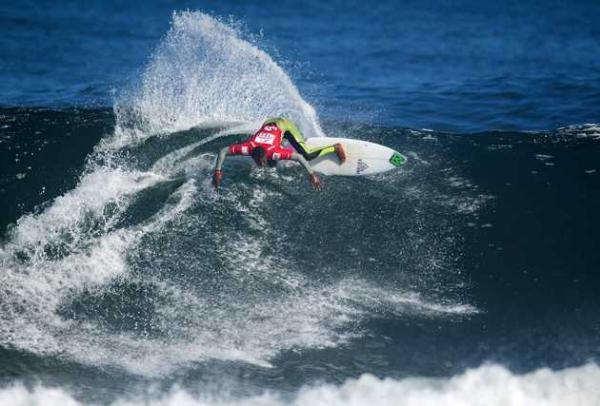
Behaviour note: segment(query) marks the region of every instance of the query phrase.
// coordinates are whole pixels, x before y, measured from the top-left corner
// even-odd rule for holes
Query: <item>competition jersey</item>
[[[282,147],[283,136],[283,132],[277,125],[270,123],[262,126],[257,132],[242,143],[229,146],[229,155],[251,155],[254,148],[261,146],[266,152],[266,160],[290,160],[294,151]]]

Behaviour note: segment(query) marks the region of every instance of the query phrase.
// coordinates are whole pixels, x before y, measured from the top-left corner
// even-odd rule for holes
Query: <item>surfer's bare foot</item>
[[[338,143],[334,145],[335,149],[335,151],[340,161],[340,163],[344,163],[346,160],[346,156],[345,152],[341,143]]]

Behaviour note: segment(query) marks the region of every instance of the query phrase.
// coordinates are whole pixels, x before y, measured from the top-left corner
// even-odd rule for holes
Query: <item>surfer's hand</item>
[[[213,186],[214,186],[217,191],[221,183],[222,177],[223,176],[221,170],[216,170],[214,171],[213,180]]]
[[[316,173],[311,173],[310,175],[309,173],[309,178],[311,185],[315,190],[320,191],[322,188],[322,184],[320,179]]]

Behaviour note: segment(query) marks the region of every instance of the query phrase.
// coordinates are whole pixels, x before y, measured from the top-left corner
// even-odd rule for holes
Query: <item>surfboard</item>
[[[360,176],[371,175],[392,170],[397,168],[404,164],[407,160],[405,156],[394,150],[385,146],[371,142],[354,139],[319,137],[313,137],[306,140],[307,144],[312,147],[320,147],[340,143],[343,145],[346,155],[346,161],[341,165],[338,159],[337,155],[333,154],[323,157],[316,158],[310,161],[311,167],[316,171],[325,175],[348,176]]]

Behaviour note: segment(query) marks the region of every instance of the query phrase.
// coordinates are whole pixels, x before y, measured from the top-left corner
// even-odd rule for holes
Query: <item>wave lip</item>
[[[138,87],[121,95],[115,106],[117,121],[115,142],[120,146],[123,140],[143,139],[153,135],[185,130],[196,126],[218,123],[260,122],[269,116],[285,116],[293,120],[307,136],[323,136],[314,108],[303,100],[298,90],[283,69],[266,53],[250,42],[243,39],[239,29],[200,12],[174,12],[171,27],[151,58]]]

